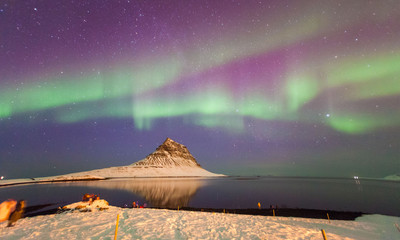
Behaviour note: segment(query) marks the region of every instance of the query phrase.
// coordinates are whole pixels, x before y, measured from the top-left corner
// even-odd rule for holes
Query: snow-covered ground
[[[220,174],[216,174],[208,171],[200,167],[184,166],[173,166],[151,165],[144,166],[138,165],[129,165],[127,166],[113,167],[83,172],[73,173],[62,176],[67,176],[78,177],[86,175],[97,176],[109,178],[134,177],[220,177],[226,175]]]
[[[114,235],[117,216],[119,214],[119,219],[118,239],[317,239],[322,240],[321,228],[325,230],[328,239],[375,239],[400,239],[400,231],[396,228],[396,224],[400,224],[400,218],[380,215],[365,215],[353,221],[342,221],[336,220],[329,222],[323,219],[313,219],[241,215],[217,213],[179,211],[148,209],[128,209],[111,207],[107,210],[88,212],[70,212],[59,214],[20,219],[14,227],[7,228],[5,223],[0,223],[0,240],[13,239],[113,239]]]

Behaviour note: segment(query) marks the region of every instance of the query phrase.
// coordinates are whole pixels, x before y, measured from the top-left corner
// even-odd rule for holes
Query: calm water
[[[355,211],[400,216],[400,182],[364,180],[337,179],[289,178],[231,178],[207,179],[166,178],[162,179],[119,179],[100,181],[41,184],[24,185],[0,188],[0,201],[10,198],[28,200],[28,206],[50,203],[55,203],[60,206],[81,200],[83,193],[93,193],[98,194],[112,205],[119,206],[131,206],[133,201],[137,201],[141,204],[145,203],[149,206],[164,207],[171,207],[184,206],[202,208],[257,208],[257,203],[261,202],[263,208],[269,208],[271,204],[279,207],[321,209],[348,211]]]

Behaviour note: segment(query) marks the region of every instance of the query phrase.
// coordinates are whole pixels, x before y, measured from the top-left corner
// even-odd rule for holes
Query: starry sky
[[[204,168],[215,172],[238,175],[305,176],[328,177],[382,177],[400,172],[400,3],[395,0],[256,0],[112,0],[36,0],[1,0],[0,5],[0,174],[8,178],[48,176],[105,167],[127,165],[143,158],[169,137],[185,145]]]

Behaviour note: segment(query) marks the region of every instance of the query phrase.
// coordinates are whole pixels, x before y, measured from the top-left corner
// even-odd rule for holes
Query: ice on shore
[[[322,239],[321,229],[325,229],[328,240],[337,239],[400,239],[400,233],[395,224],[400,223],[400,218],[380,215],[365,215],[353,221],[334,220],[330,222],[324,219],[314,219],[241,215],[230,214],[199,212],[146,209],[128,209],[112,207],[105,211],[79,212],[68,212],[59,214],[20,219],[14,227],[6,229],[6,223],[0,223],[0,239],[113,239],[117,215],[120,215],[119,220],[118,239],[318,239]]]

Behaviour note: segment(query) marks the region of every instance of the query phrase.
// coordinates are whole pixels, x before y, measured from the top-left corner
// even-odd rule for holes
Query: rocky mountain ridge
[[[191,177],[223,177],[226,175],[209,172],[200,166],[200,165],[185,146],[176,142],[169,138],[153,152],[144,159],[127,166],[118,166],[73,173],[63,175],[37,178],[33,179],[31,178],[7,180],[0,181],[0,186],[32,183],[47,182],[73,181],[104,180],[108,178],[158,178]],[[150,195],[157,194],[152,192],[151,191]]]
[[[130,165],[133,166],[178,166],[197,167],[201,167],[200,165],[185,146],[176,142],[169,138],[167,138],[154,152],[150,154],[144,159],[134,163]]]

